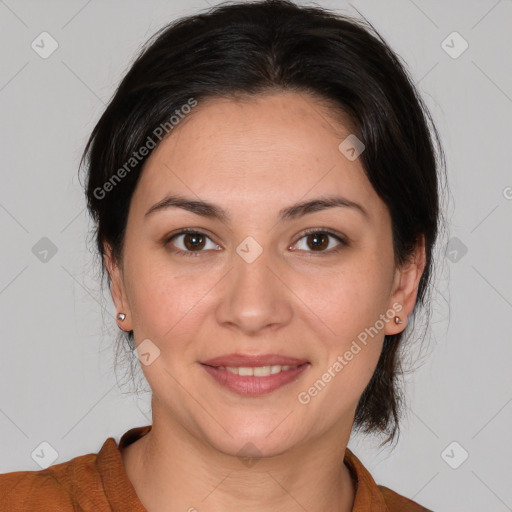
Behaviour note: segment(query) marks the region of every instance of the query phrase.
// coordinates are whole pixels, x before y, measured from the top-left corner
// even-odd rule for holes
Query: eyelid
[[[174,238],[182,234],[190,233],[194,233],[201,234],[208,237],[209,238],[213,241],[214,241],[211,234],[207,231],[204,230],[200,228],[182,228],[180,229],[175,231],[169,234],[164,237],[164,243],[168,243],[169,242]],[[219,245],[221,244],[216,244]]]
[[[324,227],[315,227],[313,228],[309,228],[301,232],[298,236],[297,240],[309,234],[318,233],[322,233],[330,235],[337,238],[346,243],[348,243],[347,237],[341,233],[334,230],[330,228]]]

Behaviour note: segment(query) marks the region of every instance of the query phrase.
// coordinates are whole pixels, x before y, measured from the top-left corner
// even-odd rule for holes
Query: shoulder
[[[383,498],[389,511],[390,512],[434,512],[424,507],[408,498],[407,498],[384,486],[380,485],[378,487]]]
[[[401,495],[385,486],[377,484],[371,475],[362,463],[348,447],[346,450],[344,461],[351,472],[354,481],[356,485],[356,492],[354,500],[353,512],[362,512],[368,510],[383,512],[433,512],[410,499]]]
[[[44,510],[74,511],[80,496],[87,492],[87,488],[94,487],[101,484],[95,474],[94,467],[97,454],[88,454],[76,457],[66,462],[60,463],[38,471],[18,471],[0,474],[0,511],[5,512],[37,512]]]
[[[29,512],[39,510],[43,507],[59,507],[58,510],[73,510],[71,496],[67,490],[52,473],[49,469],[38,471],[19,471],[2,474],[0,474],[0,509],[3,512],[13,512],[24,511]]]
[[[126,446],[151,430],[151,425],[141,427],[135,427],[126,432],[121,438],[118,445],[113,437],[107,438],[98,453],[90,453],[78,456],[66,462],[56,464],[39,471],[19,471],[0,474],[0,512],[40,512],[44,511],[73,512],[96,512],[106,510],[134,510],[145,512],[126,473],[120,449]]]

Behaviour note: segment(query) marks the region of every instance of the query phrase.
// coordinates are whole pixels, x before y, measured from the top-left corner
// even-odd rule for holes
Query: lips
[[[227,368],[222,366],[216,367],[203,364],[202,366],[207,373],[222,387],[234,393],[241,395],[255,397],[264,395],[275,391],[287,385],[290,385],[298,380],[306,372],[310,365],[307,363],[297,366],[273,366],[273,368],[282,368],[278,373],[263,376],[249,375],[240,375],[232,372]],[[251,367],[241,367],[249,371]]]
[[[275,354],[268,354],[250,355],[234,353],[217,357],[200,362],[205,371],[222,387],[228,389],[232,392],[243,395],[256,397],[270,393],[286,385],[297,381],[301,376],[311,365],[307,360]]]
[[[251,367],[274,366],[278,365],[283,366],[291,366],[302,365],[309,362],[305,359],[301,359],[275,354],[268,354],[252,355],[238,354],[234,353],[234,354],[225,355],[202,361],[201,364],[213,367]]]

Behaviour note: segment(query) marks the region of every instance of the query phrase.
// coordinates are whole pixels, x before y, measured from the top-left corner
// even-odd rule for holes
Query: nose
[[[218,323],[223,326],[253,336],[262,331],[274,330],[285,326],[290,322],[293,314],[291,299],[293,295],[286,284],[283,272],[286,263],[280,261],[266,249],[253,261],[245,259],[242,252],[233,255],[233,265],[225,280],[220,302],[216,310],[216,315]]]

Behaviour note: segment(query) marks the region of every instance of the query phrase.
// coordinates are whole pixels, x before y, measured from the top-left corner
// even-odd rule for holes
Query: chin
[[[293,443],[289,438],[285,444],[281,439],[270,440],[264,435],[259,436],[243,436],[225,439],[212,443],[215,449],[223,453],[240,459],[242,463],[248,466],[252,464],[258,459],[263,457],[268,458],[278,456],[288,451],[293,447]]]
[[[237,421],[230,422],[224,421],[222,425],[224,428],[215,429],[215,433],[211,432],[212,422],[205,426],[209,431],[204,431],[203,434],[213,448],[228,455],[242,457],[271,457],[279,455],[290,449],[295,444],[292,438],[292,432],[289,424],[285,425],[284,417],[277,418],[274,414],[271,421],[265,420],[254,421],[254,415],[249,415],[242,421],[239,417]]]

